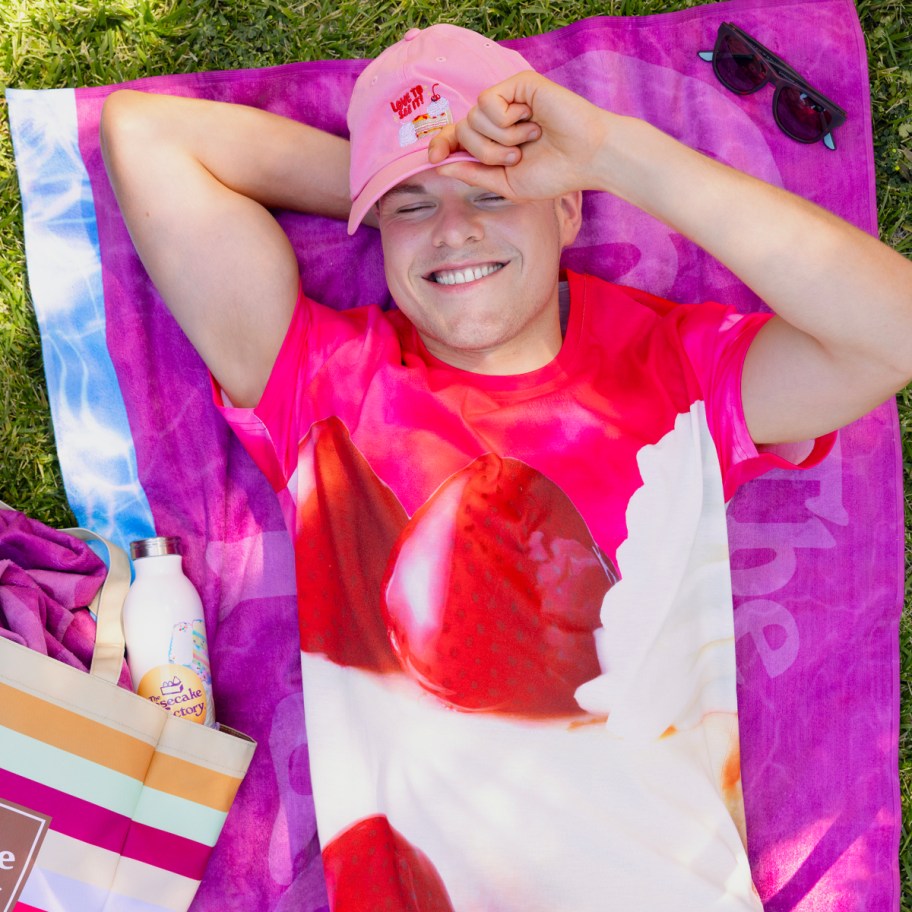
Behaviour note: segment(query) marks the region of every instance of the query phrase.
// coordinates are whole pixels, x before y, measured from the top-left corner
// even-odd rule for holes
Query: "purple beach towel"
[[[64,532],[53,529],[0,503],[0,636],[84,671],[90,671],[95,635],[95,625],[87,609],[105,579],[105,564],[86,543]]]
[[[210,862],[194,911],[314,912],[327,907],[311,796],[302,698],[292,550],[274,494],[212,406],[207,372],[158,298],[134,252],[104,171],[97,137],[105,88],[8,93],[25,213],[29,276],[41,327],[59,454],[69,497],[79,522],[121,542],[155,532],[184,538],[186,569],[203,596],[210,635],[216,711],[221,721],[256,738],[260,746]],[[892,912],[898,908],[898,622],[902,601],[902,519],[898,421],[889,403],[843,431],[833,456],[809,472],[770,474],[743,487],[729,507],[738,660],[743,778],[752,871],[769,912]],[[641,116],[707,154],[798,193],[876,235],[873,159],[865,46],[852,0],[733,0],[653,17],[591,18],[554,32],[508,42],[544,74],[616,112]],[[581,237],[565,255],[565,266],[680,301],[721,300],[751,312],[763,306],[732,274],[683,238],[616,198],[590,193]],[[718,24],[731,20],[774,50],[849,114],[835,135],[837,151],[795,143],[781,134],[772,117],[770,88],[742,98],[722,88],[698,52],[712,49]],[[264,69],[149,78],[130,85],[145,91],[207,97],[262,107],[344,135],[348,94],[365,61],[320,61]],[[377,234],[365,227],[349,240],[344,224],[284,212],[279,216],[298,253],[306,293],[338,309],[387,300]]]

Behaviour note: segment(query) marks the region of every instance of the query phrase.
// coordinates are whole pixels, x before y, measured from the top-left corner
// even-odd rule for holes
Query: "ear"
[[[575,191],[556,198],[555,203],[555,208],[560,230],[561,250],[570,246],[576,238],[581,227],[582,219],[582,191]]]

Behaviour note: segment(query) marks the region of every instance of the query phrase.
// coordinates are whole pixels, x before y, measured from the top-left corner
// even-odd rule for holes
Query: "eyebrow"
[[[382,203],[385,200],[397,195],[420,195],[427,192],[423,184],[416,183],[401,183],[386,191],[378,202]]]

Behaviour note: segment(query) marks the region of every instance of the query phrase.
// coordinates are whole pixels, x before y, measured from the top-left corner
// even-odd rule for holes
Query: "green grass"
[[[267,66],[295,60],[373,56],[408,27],[446,21],[476,28],[498,39],[548,31],[589,15],[635,15],[662,12],[698,4],[674,0],[492,0],[480,8],[476,0],[437,3],[411,0],[300,0],[296,3],[267,0],[0,0],[0,87],[41,88],[104,84],[163,73]],[[63,492],[48,408],[38,335],[29,299],[22,239],[21,209],[5,110],[0,111],[0,498],[54,525],[73,522]],[[907,0],[858,0],[857,5],[868,44],[873,106],[878,205],[882,239],[907,256],[912,256],[912,6]],[[912,630],[907,612],[901,631],[902,672],[901,785],[906,820],[912,819]],[[907,497],[912,496],[912,390],[899,396]],[[902,839],[903,912],[912,912],[912,833],[907,825]],[[912,530],[907,528],[907,547],[912,544]]]

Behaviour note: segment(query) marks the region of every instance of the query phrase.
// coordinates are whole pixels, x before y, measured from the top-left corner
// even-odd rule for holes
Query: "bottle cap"
[[[130,543],[130,553],[132,559],[177,554],[181,554],[181,537],[153,537],[148,539],[135,540]]]

